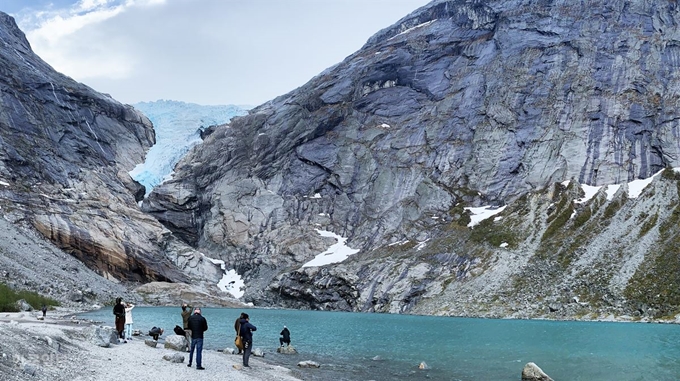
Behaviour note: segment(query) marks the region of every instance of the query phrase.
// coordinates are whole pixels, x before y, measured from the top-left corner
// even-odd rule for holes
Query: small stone
[[[303,368],[320,368],[320,364],[317,363],[313,361],[302,361],[298,363],[297,366]]]

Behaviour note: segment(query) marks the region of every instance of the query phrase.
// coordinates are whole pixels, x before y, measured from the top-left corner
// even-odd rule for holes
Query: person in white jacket
[[[131,340],[132,336],[132,326],[133,322],[132,315],[132,310],[134,307],[134,305],[128,302],[125,306],[125,341],[123,342],[127,342],[127,340]]]

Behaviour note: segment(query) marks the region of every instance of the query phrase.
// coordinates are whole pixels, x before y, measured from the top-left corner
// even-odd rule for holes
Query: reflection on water
[[[526,320],[502,320],[329,312],[259,309],[241,310],[218,308],[203,308],[203,314],[208,321],[209,329],[205,336],[205,348],[220,349],[233,345],[233,323],[242,310],[249,313],[252,323],[259,328],[254,335],[254,347],[263,349],[267,354],[264,359],[294,368],[298,361],[312,360],[323,364],[321,369],[295,371],[303,378],[309,380],[433,380],[490,381],[519,380],[523,366],[528,362],[534,362],[554,379],[571,381],[680,380],[680,325],[629,323],[561,322]],[[133,310],[134,328],[146,332],[153,326],[161,326],[171,335],[174,325],[181,325],[180,307],[137,307]],[[292,343],[300,353],[286,356],[275,353],[283,324],[290,329]],[[113,326],[111,307],[81,315]],[[420,371],[417,365],[424,361],[430,369]]]

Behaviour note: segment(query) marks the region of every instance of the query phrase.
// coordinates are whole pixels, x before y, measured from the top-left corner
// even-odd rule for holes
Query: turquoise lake
[[[209,326],[204,343],[205,348],[211,350],[233,347],[233,322],[241,311],[248,313],[257,330],[254,334],[254,348],[260,348],[266,353],[265,360],[295,369],[297,376],[305,380],[402,380],[519,381],[523,366],[528,362],[534,362],[556,381],[641,381],[680,380],[680,325],[635,323],[588,322],[564,322],[533,320],[505,320],[332,312],[261,309],[246,309],[202,308]],[[136,307],[133,311],[134,328],[146,333],[153,326],[164,327],[168,336],[176,324],[181,326],[180,307]],[[300,352],[296,355],[281,355],[276,352],[279,334],[284,324],[290,329],[292,344]],[[113,327],[113,316],[110,308],[81,314],[80,317],[101,322]],[[321,363],[321,369],[298,370],[295,365],[302,360],[312,360]],[[419,370],[418,366],[423,360],[430,369]]]

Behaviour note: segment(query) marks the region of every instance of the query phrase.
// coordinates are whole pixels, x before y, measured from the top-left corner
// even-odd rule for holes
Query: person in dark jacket
[[[159,327],[155,327],[155,325],[149,332],[148,334],[156,341],[158,341],[159,337],[160,336],[164,333],[164,329]]]
[[[244,345],[243,358],[243,367],[249,367],[248,362],[251,353],[252,347],[252,332],[257,330],[257,328],[249,322],[249,315],[244,313],[243,316],[244,318],[240,320],[240,335],[242,339]]]
[[[280,339],[280,346],[283,347],[285,342],[289,347],[291,341],[290,340],[290,332],[286,326],[284,324],[283,329],[280,333],[280,334],[282,337]]]
[[[122,302],[122,298],[116,298],[116,304],[113,308],[113,313],[115,316],[115,327],[117,332],[120,339],[124,339],[125,317],[125,307]]]
[[[245,314],[242,312],[239,317],[235,320],[234,328],[237,336],[241,335],[240,334],[240,323],[241,319],[243,319]],[[238,353],[236,354],[242,354],[242,349],[240,348],[236,348],[238,349]]]
[[[202,353],[204,332],[208,330],[207,320],[201,315],[201,308],[195,308],[194,313],[188,320],[188,327],[191,331],[192,339],[191,343],[188,367],[192,367],[192,363],[194,350],[196,350],[196,369],[201,370],[205,369],[202,365]]]

